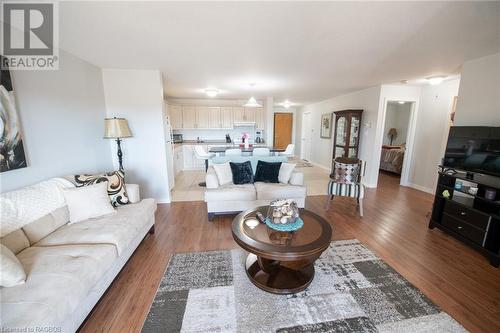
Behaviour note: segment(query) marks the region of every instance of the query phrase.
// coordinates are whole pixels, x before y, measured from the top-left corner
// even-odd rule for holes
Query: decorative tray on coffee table
[[[271,201],[268,211],[267,216],[265,220],[265,224],[270,228],[274,230],[290,232],[295,231],[303,227],[304,223],[303,221],[299,216],[299,211],[296,203],[293,200],[282,199],[278,200]]]

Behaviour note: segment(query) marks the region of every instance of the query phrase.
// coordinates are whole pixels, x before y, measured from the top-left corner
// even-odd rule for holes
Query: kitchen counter
[[[239,143],[228,143],[227,144],[225,140],[204,140],[200,141],[194,140],[184,140],[183,142],[179,143],[175,143],[173,144],[174,148],[179,146],[186,145],[217,145],[224,146],[227,148],[235,147],[233,148],[239,147]],[[263,143],[253,143],[255,144],[250,144],[254,147],[268,147]]]

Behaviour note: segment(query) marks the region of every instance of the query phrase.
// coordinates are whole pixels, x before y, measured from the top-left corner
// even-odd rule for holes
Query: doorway
[[[275,148],[280,149],[286,149],[287,146],[292,143],[293,121],[293,113],[274,113],[274,140],[273,144]]]
[[[309,113],[303,113],[302,118],[302,124],[301,147],[301,159],[308,161],[310,161],[311,157],[311,148],[312,136],[311,117],[311,113],[307,112]]]
[[[385,106],[385,112],[382,143],[379,168],[379,179],[382,174],[385,180],[389,179],[404,186],[408,185],[408,166],[410,165],[413,137],[412,132],[414,129],[412,123],[414,119],[415,101],[399,100],[387,100]]]

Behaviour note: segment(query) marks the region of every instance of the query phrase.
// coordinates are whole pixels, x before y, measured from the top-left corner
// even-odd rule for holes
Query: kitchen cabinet
[[[180,146],[175,146],[174,151],[174,175],[177,176],[181,170],[182,171],[184,169],[183,156],[183,147],[182,145]]]
[[[244,112],[244,121],[247,122],[255,122],[256,120],[255,113],[256,115],[256,108],[249,108],[245,107]]]
[[[256,129],[263,130],[265,129],[265,115],[264,108],[260,107],[261,108],[255,108],[255,115]]]
[[[207,111],[209,115],[209,128],[213,129],[222,128],[221,117],[221,108],[219,107],[210,107],[206,108],[208,109]]]
[[[233,126],[233,112],[231,107],[221,107],[220,110],[220,117],[221,127],[225,129],[231,129]]]
[[[234,107],[232,108],[233,114],[233,121],[236,122],[244,122],[245,120],[245,109],[242,107]]]
[[[204,160],[198,159],[197,160],[194,150],[194,146],[196,145],[182,145],[183,149],[183,170],[204,170],[205,166],[205,164]],[[207,145],[201,145],[204,146],[205,150],[207,149]]]
[[[183,128],[193,129],[196,128],[197,121],[196,120],[196,108],[193,106],[182,106],[182,120]]]
[[[209,121],[210,116],[209,112],[210,108],[208,107],[196,107],[196,128],[205,129],[211,128],[210,127],[210,119]]]
[[[182,114],[182,106],[178,105],[168,105],[168,109],[170,116],[170,120],[172,129],[180,129],[183,127]]]

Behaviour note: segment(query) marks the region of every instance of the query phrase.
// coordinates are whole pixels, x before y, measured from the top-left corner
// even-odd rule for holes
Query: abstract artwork
[[[27,163],[22,139],[21,128],[15,101],[15,97],[10,74],[8,67],[4,66],[0,69],[0,135],[0,172],[2,172],[27,167]],[[1,64],[5,65],[3,59],[0,55]]]
[[[332,115],[333,114],[329,113],[327,114],[323,114],[321,117],[321,126],[320,137],[323,138],[327,138],[327,139],[331,138],[332,128]]]

